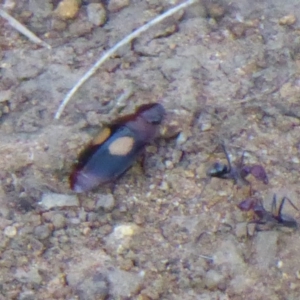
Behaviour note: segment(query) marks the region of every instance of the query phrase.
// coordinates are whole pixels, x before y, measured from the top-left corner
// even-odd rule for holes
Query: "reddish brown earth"
[[[298,0],[225,1],[204,1],[154,27],[132,43],[124,47],[97,72],[76,94],[58,121],[52,119],[64,96],[102,53],[135,29],[173,5],[175,1],[123,1],[124,9],[115,9],[110,0],[105,3],[107,21],[102,27],[94,24],[97,13],[89,1],[82,1],[78,14],[72,19],[60,21],[54,13],[59,1],[5,1],[16,5],[8,12],[53,47],[51,51],[33,44],[0,18],[0,203],[0,299],[138,299],[180,299],[219,300],[300,299],[299,231],[277,230],[247,233],[247,224],[254,216],[238,209],[237,204],[250,195],[248,187],[238,188],[230,181],[206,178],[206,170],[215,161],[226,161],[219,144],[225,143],[233,161],[238,160],[245,150],[245,162],[262,164],[268,173],[270,184],[265,185],[248,176],[257,195],[263,199],[265,207],[269,210],[274,192],[280,198],[287,196],[300,208],[299,166],[300,136],[299,132],[300,106],[299,98],[300,84],[300,4]],[[133,112],[138,105],[157,101],[161,102],[169,113],[161,129],[161,138],[146,149],[145,174],[137,164],[117,182],[113,192],[106,186],[88,194],[74,195],[69,187],[68,176],[78,154],[101,126],[121,115]],[[287,204],[283,210],[300,222],[300,213]],[[128,91],[132,94],[118,109],[116,99]]]

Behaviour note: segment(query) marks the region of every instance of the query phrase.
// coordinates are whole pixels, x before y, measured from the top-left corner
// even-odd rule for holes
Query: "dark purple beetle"
[[[268,178],[266,173],[264,169],[261,165],[244,165],[243,162],[244,155],[243,154],[241,160],[236,166],[232,166],[229,156],[227,152],[224,144],[221,144],[226,157],[228,165],[223,164],[216,162],[207,172],[208,177],[216,177],[222,179],[228,179],[233,180],[235,184],[242,185],[248,185],[250,184],[246,177],[251,174],[253,176],[258,180],[263,182],[264,184],[268,184]]]
[[[147,144],[151,142],[156,136],[159,124],[161,124],[165,114],[165,110],[161,104],[156,103],[143,105],[138,108],[134,114],[125,116],[117,120],[111,125],[103,129],[100,133],[80,155],[77,163],[70,177],[71,188],[77,193],[89,191],[101,184],[113,181],[119,177],[129,169]]]
[[[282,211],[284,204],[286,200],[291,204],[294,209],[298,210],[298,208],[293,204],[291,200],[284,196],[280,202],[278,210],[277,207],[277,201],[276,196],[274,193],[271,212],[267,211],[264,207],[261,200],[254,198],[248,198],[241,202],[238,206],[242,211],[248,211],[252,210],[254,212],[258,219],[251,222],[252,223],[256,223],[256,230],[270,230],[276,227],[281,226],[292,228],[297,228],[298,226],[296,220],[288,215],[283,214]]]

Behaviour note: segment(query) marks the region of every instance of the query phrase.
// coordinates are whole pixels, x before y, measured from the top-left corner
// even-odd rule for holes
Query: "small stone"
[[[277,268],[281,269],[283,267],[283,263],[280,259],[277,263]]]
[[[7,90],[5,91],[1,91],[0,96],[0,102],[10,101],[9,100],[11,99],[12,95],[12,91],[11,90]]]
[[[21,300],[32,300],[36,299],[35,293],[32,291],[25,291],[20,294],[18,299]]]
[[[168,182],[164,181],[160,184],[159,189],[164,191],[168,191],[170,187],[169,186]]]
[[[101,300],[103,299],[107,299],[109,293],[109,289],[108,284],[105,279],[104,275],[100,273],[97,274],[97,273],[92,276],[84,276],[80,282],[76,287],[77,292],[79,296],[79,299],[97,299]]]
[[[55,207],[62,207],[79,206],[79,201],[76,195],[70,195],[51,193],[47,193],[43,194],[42,199],[39,203],[44,209],[49,210]]]
[[[137,229],[137,226],[134,224],[123,224],[125,225],[120,225],[115,227],[114,230],[113,234],[115,235],[115,238],[120,239],[130,236],[132,236],[136,233]]]
[[[77,0],[62,0],[58,5],[55,11],[53,12],[60,18],[66,20],[75,18],[79,10],[79,1]]]
[[[116,299],[127,298],[133,299],[133,295],[136,294],[139,289],[140,289],[143,282],[143,277],[138,274],[121,270],[117,269],[114,269],[108,273],[108,278],[110,285],[109,284],[112,298]]]
[[[212,126],[211,123],[203,123],[201,126],[201,131],[206,131],[210,130]]]
[[[52,233],[48,225],[39,225],[41,226],[37,226],[34,231],[34,234],[37,239],[42,240],[48,238]]]
[[[101,26],[105,24],[106,20],[106,11],[104,7],[101,3],[92,3],[87,6],[87,10],[88,20],[93,24],[97,26]]]
[[[103,209],[106,211],[110,211],[114,208],[115,204],[115,200],[112,194],[103,194],[99,195],[99,198],[96,204],[96,209],[102,208]]]
[[[254,235],[256,231],[256,224],[254,223],[249,223],[247,226],[247,234],[250,236],[254,236]]]
[[[16,236],[17,232],[17,230],[15,226],[7,226],[4,230],[4,235],[10,238],[12,238],[12,237]]]
[[[238,38],[242,37],[244,34],[247,28],[246,24],[239,22],[235,23],[230,27],[230,30],[235,37]]]
[[[110,0],[108,4],[108,10],[111,12],[116,12],[128,6],[129,6],[130,2],[130,0]]]
[[[240,223],[236,224],[235,233],[235,235],[239,238],[246,237],[247,235],[247,223],[245,222]]]
[[[91,228],[89,227],[85,227],[82,231],[82,233],[86,236],[90,234],[91,232]]]
[[[24,268],[20,268],[16,270],[15,275],[16,279],[21,282],[24,283],[30,283],[41,284],[42,280],[42,278],[37,269],[35,268],[29,269],[31,270],[25,270]]]
[[[176,140],[176,144],[178,145],[182,145],[183,144],[187,141],[188,137],[187,133],[183,132],[180,132],[180,133],[177,138]]]
[[[69,31],[70,35],[74,37],[78,37],[88,34],[92,31],[93,26],[90,22],[82,20],[77,20],[73,22],[72,22],[69,27]]]
[[[40,254],[44,251],[45,245],[44,247],[43,243],[38,240],[34,238],[30,238],[30,243],[28,245],[28,249],[33,251],[34,252],[36,253],[34,254]]]
[[[173,24],[175,25],[172,25],[159,32],[155,35],[155,38],[158,38],[167,37],[171,35],[177,31],[178,31],[178,29],[177,25]]]
[[[288,15],[287,15],[279,19],[279,24],[282,25],[292,25],[296,22],[296,18],[294,14],[290,14]]]
[[[52,30],[61,31],[65,30],[67,26],[67,22],[64,21],[59,19],[53,19],[51,24],[52,28]]]
[[[204,281],[207,288],[211,290],[214,289],[216,289],[221,282],[222,282],[224,278],[221,274],[214,270],[209,270],[206,274]]]
[[[174,167],[174,165],[172,161],[168,160],[166,162],[165,160],[165,165],[167,169],[173,169]]]
[[[66,220],[64,216],[61,214],[55,214],[52,218],[51,220],[53,225],[56,228],[54,229],[59,229],[64,228],[66,224]]]
[[[5,0],[3,6],[4,9],[10,11],[8,10],[12,10],[14,9],[16,5],[16,1],[14,0]]]
[[[220,1],[216,2],[216,1],[205,0],[207,1],[204,1],[204,5],[206,9],[207,13],[210,17],[215,19],[219,19],[223,17],[226,11],[225,7],[224,7]]]
[[[95,125],[99,124],[100,117],[98,113],[94,111],[89,111],[86,115],[86,117],[87,121],[90,126],[97,126]]]

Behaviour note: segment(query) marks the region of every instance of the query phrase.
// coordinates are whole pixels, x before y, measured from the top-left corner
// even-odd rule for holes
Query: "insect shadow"
[[[271,211],[267,211],[263,205],[262,200],[255,198],[248,198],[242,201],[238,206],[242,211],[253,211],[258,219],[248,222],[256,224],[255,229],[258,231],[263,231],[275,229],[279,227],[286,227],[294,229],[298,228],[298,224],[295,219],[288,215],[282,213],[283,207],[287,200],[293,208],[298,211],[299,210],[293,203],[289,198],[285,197],[282,198],[277,209],[277,203],[276,194],[274,194],[272,204]]]

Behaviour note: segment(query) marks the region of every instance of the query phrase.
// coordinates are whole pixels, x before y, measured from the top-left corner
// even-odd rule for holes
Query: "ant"
[[[221,145],[226,157],[228,165],[219,163],[219,162],[214,163],[212,167],[207,171],[207,176],[212,177],[216,177],[220,179],[229,179],[233,180],[235,184],[244,185],[248,185],[251,183],[245,178],[250,174],[258,180],[263,182],[264,184],[268,184],[268,178],[264,168],[260,165],[246,165],[243,163],[244,157],[244,152],[239,163],[234,166],[232,165],[228,154],[224,144],[222,143]]]
[[[283,197],[280,203],[277,211],[277,203],[276,194],[274,194],[272,204],[271,213],[265,209],[261,200],[254,198],[248,198],[240,203],[239,203],[238,207],[243,211],[248,211],[252,210],[256,215],[259,218],[249,223],[256,223],[256,230],[260,231],[265,230],[270,230],[276,227],[281,226],[296,229],[298,225],[295,219],[288,215],[283,214],[282,211],[285,201],[288,201],[294,209],[299,210],[292,202],[289,198]]]

